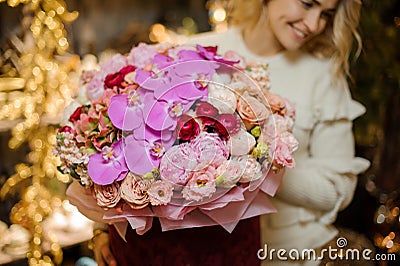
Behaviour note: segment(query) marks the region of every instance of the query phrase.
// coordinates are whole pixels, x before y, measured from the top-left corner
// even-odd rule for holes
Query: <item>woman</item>
[[[297,167],[286,171],[283,182],[273,201],[278,213],[261,217],[261,244],[254,235],[257,231],[258,219],[243,220],[244,227],[233,231],[239,234],[243,230],[248,233],[235,238],[222,240],[228,245],[220,248],[229,248],[229,244],[239,240],[243,242],[242,248],[247,247],[249,253],[240,254],[247,259],[240,261],[224,261],[238,252],[228,252],[228,257],[215,257],[212,265],[237,263],[251,265],[262,263],[256,256],[255,246],[259,245],[259,257],[269,263],[271,259],[280,260],[276,257],[271,258],[271,249],[297,249],[300,253],[304,249],[320,249],[337,235],[338,231],[332,225],[338,212],[346,207],[352,199],[356,183],[356,175],[368,168],[369,164],[366,160],[354,157],[354,144],[352,130],[352,120],[364,112],[364,108],[352,100],[346,82],[349,72],[349,57],[353,51],[352,41],[354,36],[358,43],[357,55],[361,48],[357,28],[362,0],[232,0],[232,19],[233,27],[222,33],[206,33],[193,37],[187,42],[213,46],[217,45],[220,53],[233,50],[245,57],[247,62],[254,61],[268,63],[271,76],[272,91],[294,102],[296,106],[296,119],[294,133],[300,144],[295,156]],[[105,259],[112,266],[113,256],[109,249],[108,239],[104,233],[94,237],[95,255],[101,266]],[[187,231],[179,230],[171,235],[171,239],[187,238],[194,240],[198,236]],[[317,260],[302,261],[306,264],[318,264]],[[111,236],[112,246],[118,246]],[[296,259],[290,263],[302,263]],[[199,261],[203,251],[199,250]],[[282,260],[283,265],[290,262]],[[215,229],[200,229],[206,231]],[[172,245],[180,242],[176,240]]]

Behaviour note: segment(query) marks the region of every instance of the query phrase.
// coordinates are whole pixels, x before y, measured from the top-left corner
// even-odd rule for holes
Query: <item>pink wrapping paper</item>
[[[223,227],[227,232],[232,232],[239,221],[243,219],[270,213],[277,212],[269,200],[269,196],[274,196],[281,182],[284,171],[279,171],[277,174],[270,170],[268,174],[256,189],[250,190],[250,186],[242,187],[235,187],[227,193],[214,201],[197,206],[186,206],[169,204],[166,206],[149,207],[139,210],[135,210],[126,205],[122,207],[122,212],[118,212],[114,209],[105,210],[98,206],[90,191],[80,186],[77,182],[73,182],[67,189],[67,196],[71,204],[75,205],[79,211],[90,219],[99,222],[112,224],[116,227],[122,238],[124,238],[128,224],[139,234],[143,234],[151,228],[154,216],[159,219],[163,231],[173,230],[186,228],[219,225]]]

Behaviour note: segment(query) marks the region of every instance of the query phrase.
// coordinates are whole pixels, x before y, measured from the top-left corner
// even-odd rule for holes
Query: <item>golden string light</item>
[[[62,261],[62,250],[54,234],[47,233],[47,241],[51,242],[48,248],[44,249],[43,245],[45,241],[42,223],[52,212],[53,208],[60,205],[61,200],[54,194],[64,195],[64,183],[68,182],[68,177],[61,175],[56,169],[59,162],[53,155],[52,151],[55,140],[55,127],[51,126],[59,123],[60,117],[65,107],[69,102],[73,93],[73,89],[69,82],[69,72],[76,68],[79,61],[79,56],[67,54],[69,46],[64,23],[70,23],[78,17],[78,12],[68,12],[65,2],[61,0],[0,0],[13,7],[23,4],[23,17],[22,21],[23,37],[12,36],[0,59],[0,129],[11,128],[12,137],[9,142],[9,147],[15,149],[25,142],[29,143],[31,152],[27,156],[28,163],[22,163],[15,166],[16,173],[7,179],[0,191],[2,199],[24,180],[29,180],[30,184],[23,192],[20,200],[13,208],[10,215],[11,222],[22,225],[31,232],[30,250],[27,255],[29,265],[59,265]]]
[[[373,237],[374,245],[380,249],[385,251],[389,253],[395,253],[400,254],[400,236],[399,232],[400,224],[400,198],[399,200],[400,187],[396,189],[389,193],[382,190],[378,188],[374,180],[376,176],[372,175],[369,175],[365,184],[365,189],[373,196],[379,201],[380,205],[376,210],[374,216],[374,222],[378,229],[375,233]]]
[[[228,14],[227,14],[229,7],[229,1],[227,0],[210,0],[206,3],[206,7],[209,11],[209,22],[213,30],[218,31],[223,31],[227,29],[228,25]]]

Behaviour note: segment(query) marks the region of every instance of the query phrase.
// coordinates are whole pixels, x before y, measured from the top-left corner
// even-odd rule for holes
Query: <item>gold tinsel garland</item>
[[[13,208],[10,215],[12,223],[19,224],[30,230],[32,236],[30,250],[27,255],[29,265],[59,265],[62,261],[62,250],[53,234],[48,233],[47,237],[50,244],[48,250],[43,250],[44,236],[42,221],[50,215],[55,205],[59,205],[60,200],[54,193],[57,189],[57,183],[68,183],[68,178],[58,173],[56,169],[58,162],[51,152],[55,139],[55,128],[49,125],[59,123],[61,114],[71,98],[72,92],[68,76],[69,72],[74,69],[80,58],[66,53],[69,47],[64,23],[70,23],[78,17],[78,12],[68,12],[64,0],[0,0],[13,7],[23,3],[22,38],[13,35],[10,39],[10,47],[1,55],[0,62],[0,99],[3,103],[0,108],[0,127],[10,127],[13,136],[9,142],[9,148],[15,149],[25,142],[29,143],[31,151],[28,155],[29,164],[21,163],[15,167],[16,173],[7,179],[0,191],[0,195],[2,199],[22,181],[30,179],[30,185],[24,189],[20,201]],[[49,184],[54,186],[49,189]]]

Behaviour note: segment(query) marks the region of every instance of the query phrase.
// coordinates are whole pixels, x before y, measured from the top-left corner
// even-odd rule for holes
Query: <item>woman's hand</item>
[[[95,259],[98,264],[98,266],[117,266],[117,264],[116,260],[111,251],[110,247],[109,238],[109,233],[104,231],[99,234],[95,235],[95,236],[92,241],[93,241],[93,250]]]

